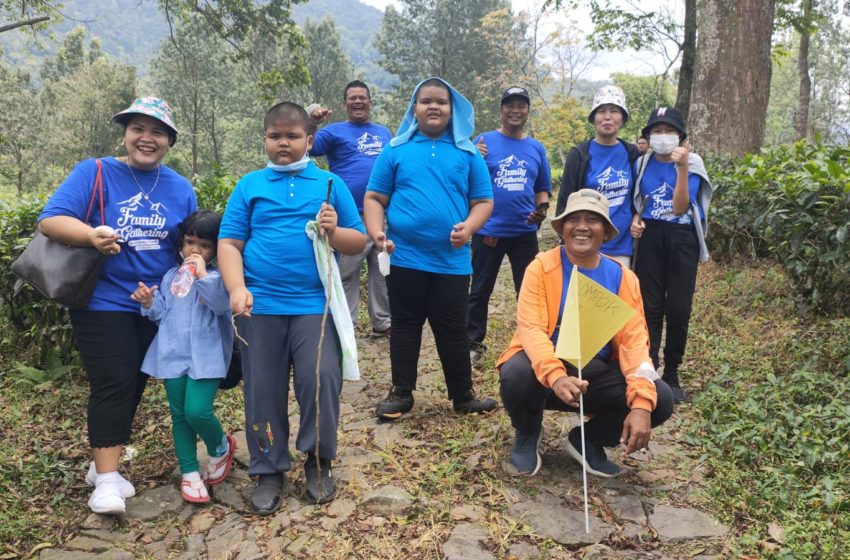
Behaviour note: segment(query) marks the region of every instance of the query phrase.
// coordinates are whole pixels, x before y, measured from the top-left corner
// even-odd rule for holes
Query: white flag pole
[[[585,441],[583,393],[579,396],[579,415],[581,442],[582,466],[584,502],[585,530],[588,535],[590,533],[589,526],[589,517],[588,492]],[[578,378],[581,382],[582,378],[581,357],[579,356]]]
[[[583,483],[583,491],[585,526],[586,533],[590,534],[589,525],[589,516],[588,493],[585,440],[583,393],[580,393],[579,400],[579,418],[581,441],[582,469]],[[583,381],[582,374],[581,333],[579,312],[579,306],[576,304],[576,318],[578,346],[577,351],[578,377],[579,381]],[[573,273],[571,276],[571,281],[578,281],[578,270],[576,265],[573,265]]]

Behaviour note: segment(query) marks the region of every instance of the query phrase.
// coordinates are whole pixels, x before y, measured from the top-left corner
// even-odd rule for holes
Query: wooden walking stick
[[[638,251],[638,247],[640,238],[635,238],[633,244],[633,252],[630,270],[634,271],[636,268],[636,264]],[[649,195],[645,195],[640,206],[639,210],[637,214],[638,218],[642,220],[641,216],[643,212],[648,201]]]
[[[331,297],[333,274],[333,258],[326,231],[323,231],[320,242],[325,244],[327,255],[327,261],[328,269],[326,281],[326,300],[321,321],[320,336],[318,344],[315,375],[316,385],[315,401],[316,413],[316,449],[315,454],[317,479],[318,479],[321,492],[324,493],[324,482],[321,475],[320,458],[320,411],[321,409],[320,400],[321,377],[320,373],[321,359],[326,325]],[[328,182],[327,193],[325,202],[330,206],[330,199],[332,191],[333,179],[329,177]],[[321,496],[316,496],[317,500]]]

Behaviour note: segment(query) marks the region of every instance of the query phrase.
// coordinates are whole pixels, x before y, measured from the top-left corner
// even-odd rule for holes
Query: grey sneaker
[[[526,435],[516,430],[515,441],[510,456],[510,462],[520,475],[534,476],[542,466],[542,459],[539,453],[539,445],[542,440],[543,433],[542,425],[537,428],[536,432]]]
[[[580,463],[584,462],[588,472],[597,476],[608,478],[616,476],[620,473],[620,467],[608,459],[605,453],[603,446],[591,440],[585,441],[587,460],[583,461],[581,450],[581,438],[580,427],[575,427],[570,431],[566,442],[567,450],[571,457]]]

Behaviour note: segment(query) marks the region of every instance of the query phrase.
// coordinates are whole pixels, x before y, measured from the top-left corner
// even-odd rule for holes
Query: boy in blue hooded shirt
[[[484,224],[493,212],[493,194],[488,169],[481,155],[469,139],[474,129],[474,110],[469,102],[441,78],[429,78],[418,84],[396,136],[382,152],[373,168],[364,201],[364,219],[368,233],[377,247],[392,255],[392,263],[387,281],[391,312],[390,353],[393,385],[386,399],[376,406],[376,416],[385,419],[396,419],[413,407],[423,323],[429,321],[443,367],[449,397],[457,413],[478,413],[492,411],[497,403],[492,399],[477,399],[472,388],[471,367],[466,329],[469,283],[471,271],[469,240]],[[387,232],[382,231],[386,217]]]

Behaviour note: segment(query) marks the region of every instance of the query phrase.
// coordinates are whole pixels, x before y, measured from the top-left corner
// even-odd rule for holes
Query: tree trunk
[[[682,60],[679,77],[676,105],[687,122],[689,112],[693,81],[696,50],[697,20],[697,0],[685,0],[685,20],[684,37],[682,53]]]
[[[769,99],[771,72],[771,39],[776,0],[703,0],[700,5],[699,33],[689,119],[689,132],[694,150],[738,156],[758,150],[763,142],[767,107]]]
[[[797,141],[808,136],[808,119],[811,95],[811,78],[809,72],[809,51],[811,32],[809,24],[813,7],[813,0],[802,0],[801,6],[804,16],[803,28],[799,30],[801,34],[798,55],[798,71],[800,83],[798,102],[798,106],[795,113],[794,120]]]

